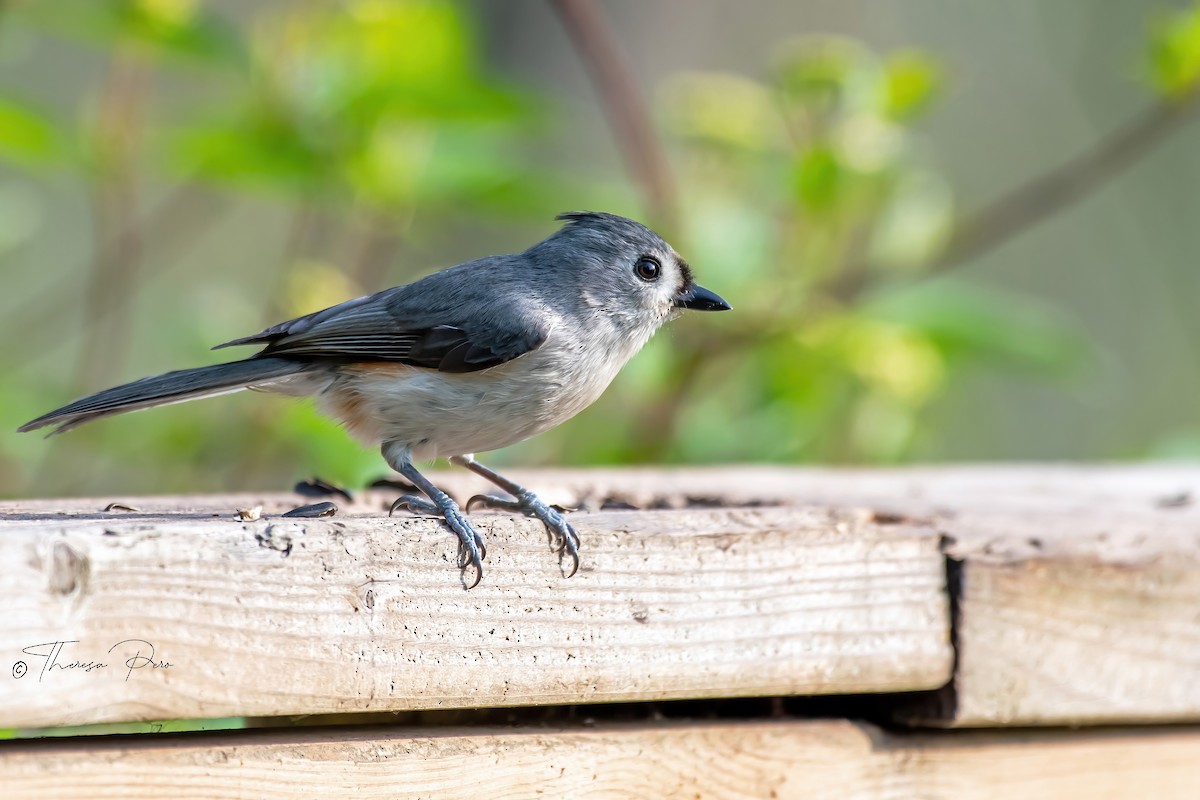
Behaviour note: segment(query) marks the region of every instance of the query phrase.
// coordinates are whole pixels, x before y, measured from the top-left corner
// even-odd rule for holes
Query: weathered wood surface
[[[890,734],[866,725],[835,720],[656,725],[648,727],[602,726],[589,730],[442,729],[435,733],[387,729],[268,731],[206,735],[60,740],[8,743],[0,750],[0,782],[9,798],[237,798],[286,797],[422,798],[523,798],[536,796],[582,798],[831,798],[947,798],[1091,798],[1194,798],[1200,782],[1200,730],[1185,727],[1094,732]]]
[[[956,633],[957,663],[954,686],[933,705],[903,713],[911,721],[957,726],[1062,725],[1200,720],[1200,560],[1193,551],[1200,531],[1191,523],[1140,525],[1130,520],[1093,514],[1083,520],[1056,520],[1080,534],[1059,539],[1052,529],[1055,519],[1031,524],[1024,540],[965,536],[966,541],[947,544],[948,554],[958,561]],[[1010,530],[1010,520],[994,520]]]
[[[951,468],[848,473],[837,489],[836,473],[797,475],[792,480],[807,487],[796,500],[808,500],[808,492],[824,492],[831,502],[868,506],[932,525],[945,535],[943,548],[955,566],[956,681],[930,704],[908,709],[899,716],[904,721],[954,726],[1120,724],[1200,720],[1200,476],[1200,468],[1152,465],[1148,466]]]
[[[565,498],[614,498],[643,505],[680,504],[686,501],[784,503],[872,509],[878,516],[933,526],[944,535],[944,550],[956,567],[956,675],[954,684],[929,702],[905,710],[897,717],[906,722],[953,726],[1143,723],[1200,720],[1200,466],[1154,465],[1032,465],[923,467],[891,470],[778,469],[758,467],[729,470],[684,470],[642,477],[624,470],[543,476]]]
[[[934,686],[945,663],[945,644],[893,645],[895,637],[927,635],[939,600],[912,596],[896,610],[893,597],[859,581],[861,617],[873,623],[813,622],[823,616],[824,579],[876,551],[869,541],[850,544],[862,530],[918,532],[926,556],[932,533],[941,534],[945,554],[957,567],[957,672],[952,689],[898,715],[902,721],[951,726],[1135,723],[1200,720],[1200,476],[1198,467],[1013,465],[860,470],[758,467],[670,470],[513,471],[549,501],[595,509],[624,504],[664,510],[624,518],[615,512],[575,515],[600,527],[585,535],[584,573],[568,582],[559,576],[536,523],[481,516],[495,540],[482,587],[464,595],[452,569],[452,540],[432,521],[383,522],[377,518],[390,495],[368,492],[332,520],[306,523],[310,531],[336,531],[363,545],[350,556],[326,541],[324,561],[337,565],[340,596],[384,601],[367,617],[385,630],[403,612],[424,608],[421,627],[405,643],[444,631],[442,659],[421,655],[416,664],[449,676],[421,689],[434,705],[495,704],[497,670],[480,668],[484,686],[465,663],[495,658],[477,619],[505,620],[504,632],[535,631],[565,646],[600,640],[611,655],[626,645],[615,603],[660,625],[655,597],[683,605],[665,621],[693,627],[631,627],[649,637],[628,640],[631,660],[652,652],[651,671],[620,694],[626,673],[603,667],[613,679],[582,690],[601,667],[596,655],[546,672],[543,686],[526,676],[504,696],[514,703],[696,696],[707,679],[711,692],[865,691]],[[23,530],[20,554],[0,550],[17,571],[0,576],[3,596],[19,598],[0,630],[1,654],[36,630],[111,634],[119,623],[102,618],[92,592],[51,593],[54,557],[51,540],[115,525],[144,526],[96,552],[126,553],[115,542],[140,543],[156,530],[176,533],[158,546],[167,574],[120,573],[120,558],[108,557],[109,582],[146,580],[107,613],[117,615],[167,596],[169,613],[133,615],[123,629],[136,636],[142,618],[158,619],[154,631],[170,630],[174,619],[197,620],[197,638],[218,636],[205,621],[218,610],[243,652],[278,646],[277,635],[255,638],[256,626],[283,625],[306,632],[308,647],[320,652],[318,625],[342,626],[347,634],[325,649],[325,658],[351,659],[318,671],[324,688],[308,705],[353,710],[347,692],[366,687],[369,708],[420,707],[396,700],[391,684],[364,674],[363,662],[401,663],[402,654],[378,654],[363,622],[347,623],[323,610],[332,593],[319,594],[302,568],[298,576],[252,538],[277,521],[232,524],[232,510],[264,503],[270,513],[304,502],[294,495],[192,498],[184,508],[178,498],[41,501],[0,505],[0,548],[17,546],[14,531]],[[738,539],[755,553],[737,551],[739,578],[712,583],[704,569],[731,570],[730,555],[681,527],[662,537],[640,522],[786,513],[770,506],[801,509],[838,546],[821,550],[791,546],[763,531]],[[764,680],[738,691],[732,670],[693,665],[682,640],[714,642],[699,615],[758,620],[763,632],[753,658],[773,652],[766,643],[781,635],[784,661],[801,651],[813,657],[787,681],[767,667]],[[187,687],[179,677],[171,690],[187,700],[168,703],[156,694],[87,710],[86,719],[144,719],[178,708],[204,707],[205,685]],[[287,698],[287,680],[277,687],[247,664],[258,688],[251,693],[235,680],[220,696],[224,710],[238,697],[261,698],[266,685]],[[482,481],[459,470],[436,476],[460,500],[486,489]],[[768,590],[781,582],[811,596],[785,602],[808,605],[798,623]],[[854,648],[875,641],[889,677],[871,683],[861,655]],[[523,661],[510,654],[493,665],[511,669],[564,657],[565,649]],[[295,596],[310,604],[311,614],[282,614],[271,600]],[[127,500],[145,513],[95,513],[111,500]],[[21,719],[55,719],[53,696]],[[707,599],[710,586],[725,603],[720,613],[688,602]],[[187,530],[226,530],[202,549]],[[14,690],[5,666],[0,669],[0,711]],[[867,517],[899,524],[856,523],[838,533],[837,521]],[[835,625],[848,625],[841,639],[813,636]],[[538,600],[530,623],[516,598]],[[464,664],[451,675],[443,662],[455,651]],[[40,568],[28,567],[31,542],[39,542]],[[906,646],[921,662],[901,667],[897,661]],[[562,623],[554,635],[539,626],[544,616]],[[288,655],[283,669],[310,669]],[[328,679],[345,671],[359,673],[353,681]],[[705,511],[722,505],[749,506],[739,511]],[[216,671],[222,687],[235,669]],[[739,675],[754,673],[748,656]]]
[[[670,468],[506,469],[505,474],[537,491],[548,502],[596,509],[605,500],[627,502],[642,508],[679,508],[692,505],[734,504],[864,507],[905,512],[915,516],[963,510],[1031,513],[1048,511],[1075,512],[1167,513],[1170,517],[1200,522],[1200,465],[1152,464],[1102,465],[1009,464],[1005,465],[951,465],[886,469],[785,467],[772,465]],[[97,510],[97,498],[0,502],[0,514],[76,512],[92,513]],[[428,472],[437,484],[459,499],[495,489],[481,478],[458,468]],[[261,499],[295,503],[295,495],[250,493],[225,496],[226,504]],[[377,511],[387,493],[378,491],[361,494],[360,505]],[[180,498],[144,499],[150,509],[174,510]],[[204,511],[223,496],[205,496]],[[100,502],[128,501],[132,498],[112,496]]]
[[[935,531],[918,525],[876,524],[867,514],[794,508],[576,513],[585,559],[578,575],[564,580],[539,522],[493,513],[475,517],[489,544],[484,581],[469,593],[462,589],[452,537],[437,520],[382,516],[372,499],[333,519],[234,521],[233,508],[265,503],[268,514],[297,503],[297,497],[129,501],[143,511],[97,513],[98,502],[0,506],[1,593],[6,607],[0,619],[0,727],[43,726],[96,722],[787,694],[879,692],[934,688],[948,681],[951,665],[944,569]],[[48,643],[70,641],[55,657],[58,665],[108,663],[97,670],[48,668]],[[20,678],[9,673],[19,659],[29,670]]]

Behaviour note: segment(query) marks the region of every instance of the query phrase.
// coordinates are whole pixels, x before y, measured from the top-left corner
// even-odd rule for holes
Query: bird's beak
[[[723,299],[713,292],[698,285],[693,284],[677,295],[674,303],[677,308],[705,311],[718,311],[731,310],[731,306]]]

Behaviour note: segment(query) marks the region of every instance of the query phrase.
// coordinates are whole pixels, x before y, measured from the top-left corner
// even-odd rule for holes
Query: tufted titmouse
[[[694,283],[689,266],[660,236],[637,222],[607,213],[575,212],[558,216],[567,223],[557,233],[522,253],[488,257],[449,268],[408,284],[342,303],[218,346],[263,345],[263,349],[248,359],[152,376],[86,397],[25,424],[20,432],[58,424],[55,434],[112,414],[252,388],[315,398],[322,411],[339,420],[354,437],[380,447],[386,462],[428,497],[402,496],[391,506],[442,517],[460,539],[460,567],[473,566],[479,583],[485,544],[457,504],[413,467],[413,459],[443,457],[488,479],[515,499],[482,498],[486,505],[517,511],[542,520],[574,563],[568,576],[578,569],[578,534],[562,515],[530,492],[475,461],[472,454],[511,445],[558,425],[594,402],[624,365],[678,309],[729,310],[725,300]]]

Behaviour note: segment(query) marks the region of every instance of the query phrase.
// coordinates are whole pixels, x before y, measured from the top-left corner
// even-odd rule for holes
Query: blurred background
[[[1192,124],[1200,75],[1200,8],[1193,3],[1008,0],[817,1],[627,0],[536,2],[64,0],[0,4],[0,268],[3,272],[0,415],[7,430],[81,395],[146,375],[220,360],[212,344],[481,255],[521,250],[554,231],[554,213],[585,208],[633,215],[661,231],[736,311],[718,316],[685,315],[660,333],[595,406],[555,431],[487,458],[494,465],[781,462],[855,464],[1004,459],[1122,459],[1200,456],[1200,320],[1199,211],[1200,128]],[[60,437],[0,434],[0,494],[8,496],[282,489],[311,474],[354,487],[385,474],[383,462],[301,401],[244,393],[106,420]]]

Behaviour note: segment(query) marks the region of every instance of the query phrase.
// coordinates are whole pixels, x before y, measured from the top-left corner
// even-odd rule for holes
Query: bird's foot
[[[465,571],[468,566],[473,566],[476,573],[474,581],[465,588],[471,589],[478,585],[482,578],[482,561],[487,555],[486,545],[482,537],[473,527],[457,504],[448,495],[442,494],[433,501],[411,495],[404,495],[394,501],[389,511],[391,517],[398,508],[405,508],[413,513],[438,517],[444,520],[459,539],[457,559],[459,568]]]
[[[538,519],[546,526],[551,547],[557,551],[561,560],[564,556],[571,558],[572,564],[569,572],[564,568],[565,577],[573,577],[580,567],[579,549],[580,541],[577,532],[560,511],[548,505],[534,494],[526,489],[519,488],[514,494],[516,499],[512,500],[489,495],[476,495],[469,499],[466,506],[468,512],[475,506],[519,513]]]

